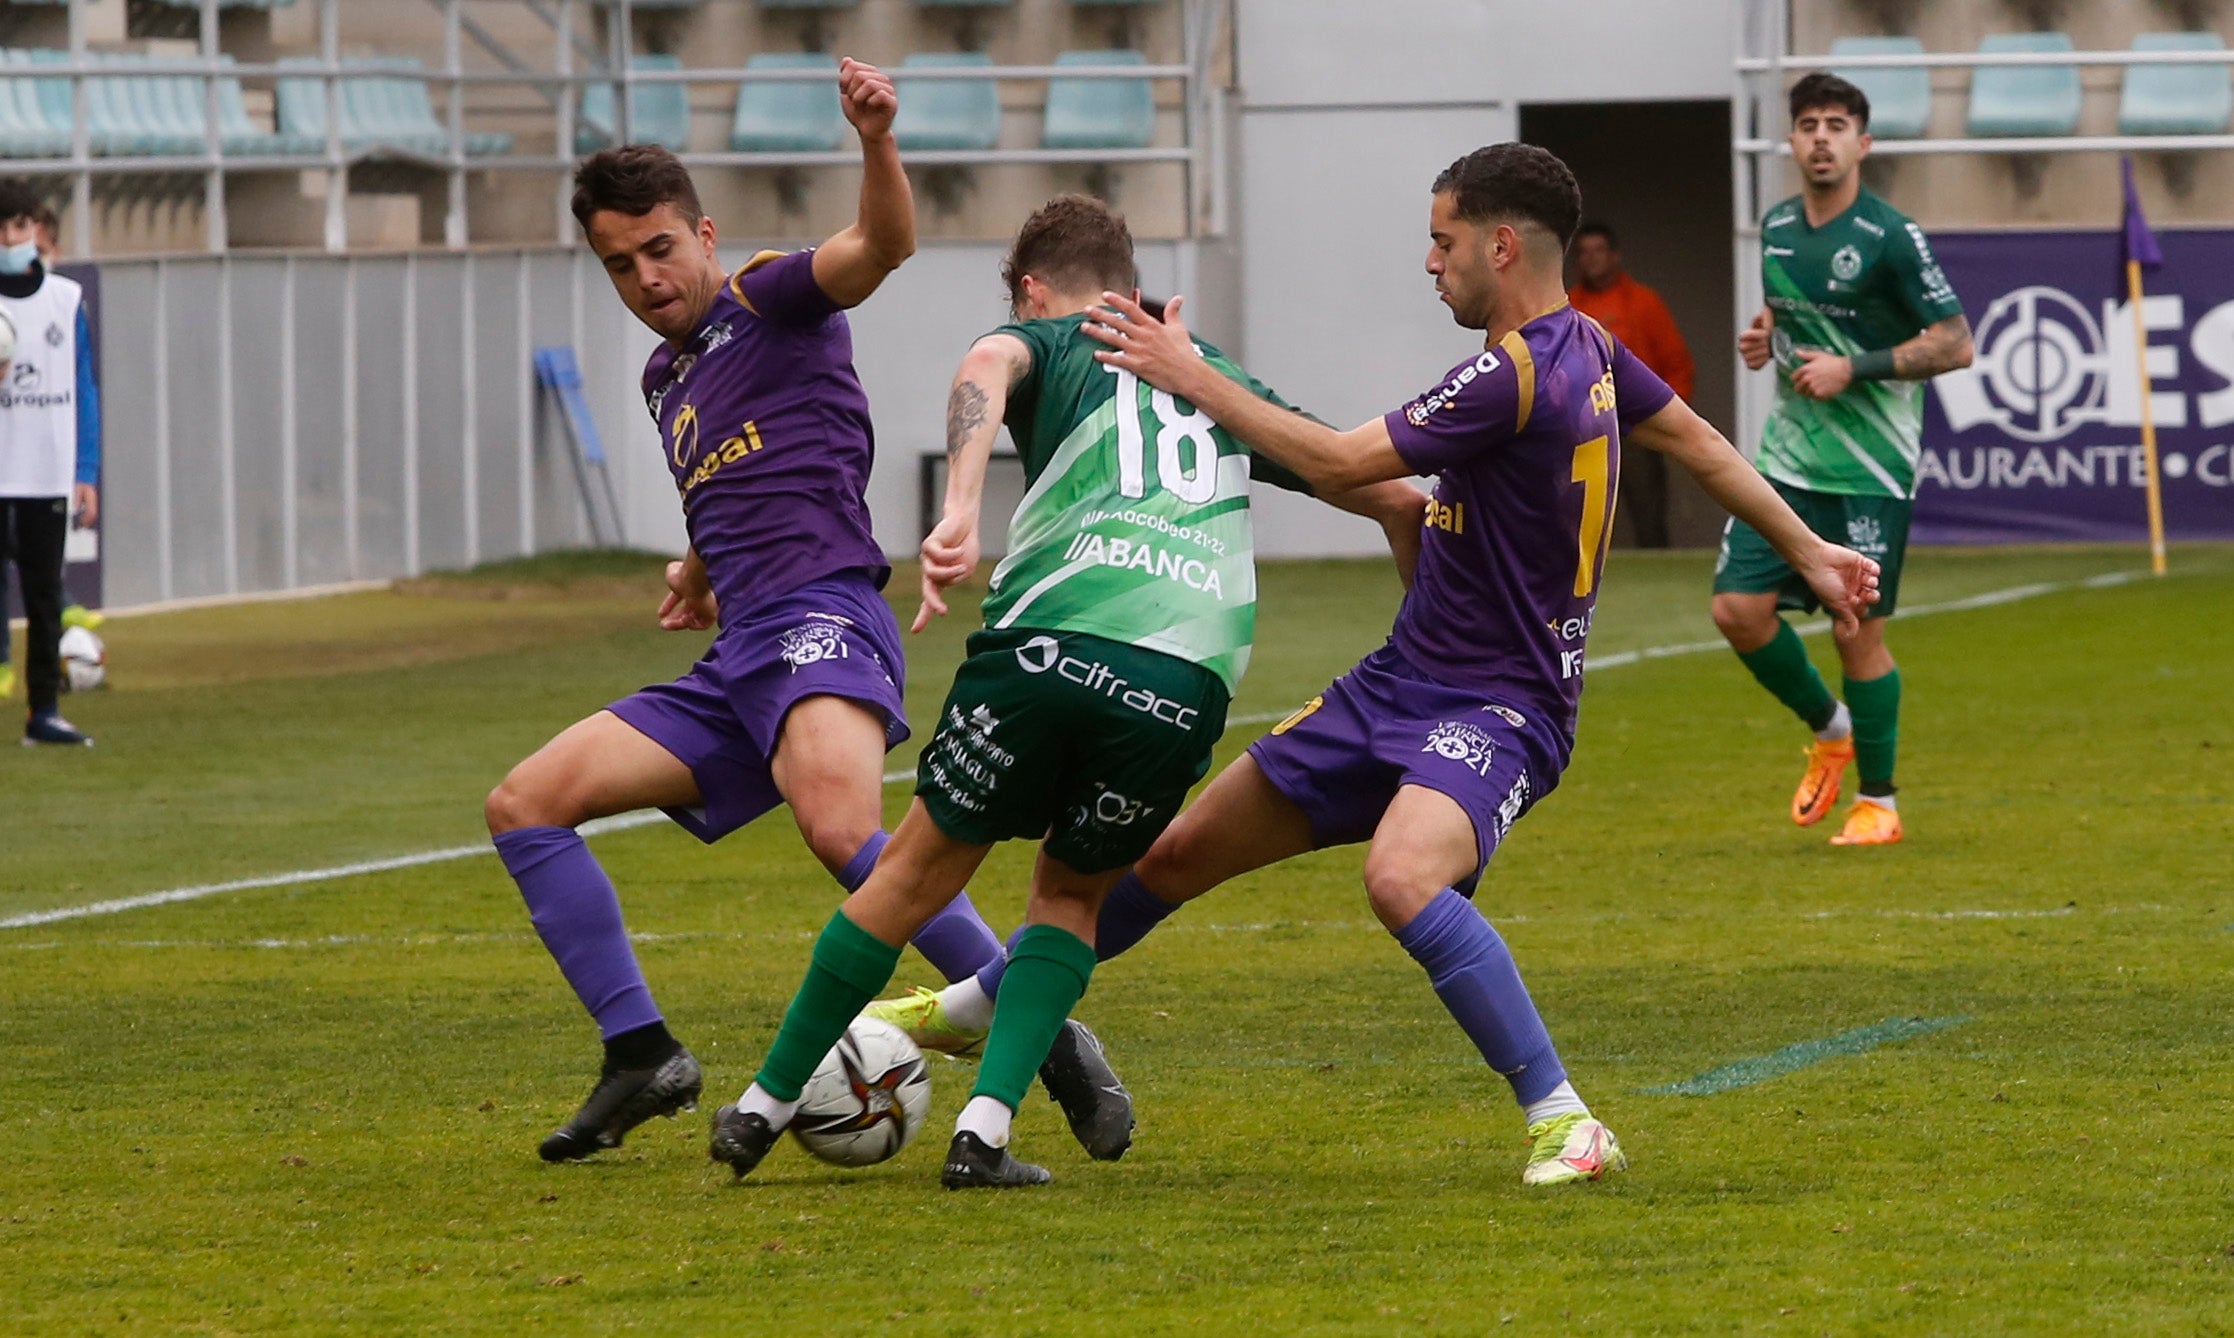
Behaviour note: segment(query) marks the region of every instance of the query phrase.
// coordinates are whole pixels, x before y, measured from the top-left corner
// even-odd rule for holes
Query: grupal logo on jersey
[[[1496,370],[1502,363],[1493,350],[1486,350],[1475,359],[1458,369],[1442,387],[1409,405],[1405,411],[1406,420],[1415,426],[1423,426],[1431,416],[1453,400],[1460,391],[1480,377]]]

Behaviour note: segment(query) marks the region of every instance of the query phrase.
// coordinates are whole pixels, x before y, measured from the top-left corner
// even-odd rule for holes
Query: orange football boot
[[[1857,799],[1840,833],[1832,838],[1831,844],[1842,846],[1891,844],[1903,840],[1902,824],[1897,810],[1877,803],[1865,796]]]
[[[1793,797],[1790,815],[1795,824],[1805,827],[1818,823],[1830,812],[1840,794],[1843,773],[1856,757],[1851,734],[1838,740],[1813,742],[1805,751],[1807,769]]]

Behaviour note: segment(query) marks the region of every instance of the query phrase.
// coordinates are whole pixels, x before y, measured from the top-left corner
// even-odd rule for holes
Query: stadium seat
[[[824,82],[749,82],[741,83],[728,143],[734,152],[807,152],[835,150],[842,143],[846,126],[835,82],[836,56],[820,53],[763,53],[749,58],[746,70],[819,70],[833,76]]]
[[[658,144],[676,152],[687,152],[689,135],[688,87],[679,83],[632,85],[629,105],[630,135],[636,142]],[[617,98],[613,84],[601,82],[584,88],[574,146],[578,153],[589,153],[619,142]],[[643,55],[630,58],[630,69],[653,71],[677,71],[683,67],[674,55]]]
[[[253,156],[318,154],[323,151],[323,140],[305,135],[269,132],[259,128],[249,118],[240,79],[222,76],[218,81],[219,127],[224,152],[234,155]],[[232,64],[232,56],[220,55],[221,63]],[[195,99],[199,101],[199,88],[196,80]]]
[[[2081,85],[2078,67],[2065,65],[1984,67],[1974,71],[1968,119],[1968,133],[1975,137],[2039,137],[2071,135],[2076,130],[2081,112]],[[2074,50],[2069,35],[2061,32],[2032,32],[1987,35],[1978,48],[1983,54],[2061,52]]]
[[[63,115],[59,123],[49,118],[38,84],[43,83],[21,70],[30,64],[30,52],[10,49],[0,52],[0,158],[31,158],[68,156],[72,146],[68,115],[67,81],[62,81]]]
[[[435,115],[422,64],[412,59],[351,59],[342,62],[348,71],[340,77],[338,138],[347,151],[397,150],[437,157],[448,152],[449,138],[446,122]],[[306,139],[322,147],[326,132],[326,98],[323,79],[315,77],[283,77],[277,81],[277,107],[280,133],[298,143]],[[463,138],[466,154],[477,156],[509,152],[512,142],[510,135],[469,133]],[[282,58],[280,66],[313,67],[321,63],[315,58]]]
[[[1000,114],[997,84],[989,78],[918,81],[905,89],[895,127],[895,136],[903,151],[986,150],[998,143]],[[990,67],[992,58],[983,52],[916,53],[905,58],[893,73],[903,81],[909,69]]]
[[[1919,139],[1927,133],[1932,103],[1929,73],[1925,68],[1886,68],[1839,69],[1834,66],[1831,72],[1861,87],[1871,103],[1870,131],[1876,139]],[[1922,42],[1912,37],[1841,37],[1832,43],[1831,56],[1866,56],[1922,54]]]
[[[2126,135],[2214,135],[2224,133],[2234,114],[2234,75],[2226,65],[2156,65],[2126,67],[2120,105],[2119,132]],[[2216,32],[2159,32],[2136,35],[2130,48],[2135,51],[2224,51],[2224,41]]]
[[[1053,79],[1048,84],[1041,144],[1049,149],[1117,149],[1149,147],[1155,136],[1155,113],[1151,81],[1144,79]],[[1146,64],[1146,57],[1137,50],[1086,50],[1059,52],[1056,65],[1108,66]]]

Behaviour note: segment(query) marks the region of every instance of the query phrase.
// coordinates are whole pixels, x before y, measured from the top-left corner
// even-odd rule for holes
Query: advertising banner
[[[1930,382],[1911,540],[1919,543],[2146,542],[2147,530],[2135,327],[2117,232],[1933,233],[1933,248],[1963,302],[1974,332],[1974,364]],[[2158,232],[2165,263],[2151,274],[2141,312],[2169,538],[2234,540],[2234,231]]]

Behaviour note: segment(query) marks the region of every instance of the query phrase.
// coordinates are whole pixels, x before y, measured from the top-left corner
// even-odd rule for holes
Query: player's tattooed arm
[[[1972,331],[1966,317],[1959,313],[1934,323],[1913,338],[1898,345],[1892,351],[1893,377],[1904,380],[1922,380],[1971,365],[1973,358]]]
[[[815,282],[834,303],[851,308],[869,297],[917,248],[913,196],[892,131],[898,96],[890,78],[874,66],[848,58],[841,62],[839,77],[842,110],[857,132],[861,145],[864,173],[856,223],[831,236],[812,256]]]
[[[1850,634],[1878,597],[1878,564],[1846,548],[1825,541],[1808,528],[1765,478],[1713,427],[1677,397],[1653,415],[1625,431],[1622,442],[1662,452],[1683,466],[1718,504],[1758,532],[1812,588],[1841,630]]]
[[[942,518],[924,540],[921,549],[921,605],[910,629],[920,633],[934,615],[947,613],[943,590],[971,575],[980,558],[979,524],[986,468],[1004,417],[1010,393],[1031,369],[1031,354],[1023,341],[1010,334],[993,334],[980,339],[965,356],[950,391],[946,422],[948,473]]]
[[[1383,419],[1376,418],[1350,431],[1339,431],[1261,398],[1213,368],[1201,357],[1181,319],[1183,297],[1170,298],[1160,321],[1131,296],[1106,291],[1083,331],[1108,347],[1094,355],[1102,363],[1131,372],[1158,389],[1186,399],[1248,446],[1302,476],[1320,497],[1414,474],[1397,451]]]

